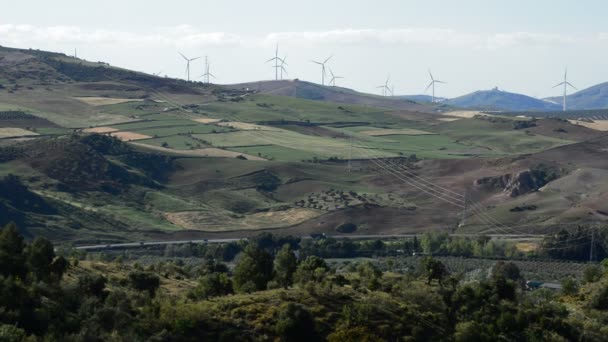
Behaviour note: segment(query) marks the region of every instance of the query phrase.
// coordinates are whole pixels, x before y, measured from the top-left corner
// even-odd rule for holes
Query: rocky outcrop
[[[525,170],[514,174],[507,174],[498,176],[486,177],[475,180],[474,185],[491,189],[499,189],[507,193],[512,197],[516,197],[531,192],[536,191],[546,184],[545,178],[538,175],[533,171],[529,170]]]

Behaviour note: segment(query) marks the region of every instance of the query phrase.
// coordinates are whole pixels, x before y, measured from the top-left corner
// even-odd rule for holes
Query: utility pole
[[[596,230],[592,229],[591,234],[590,255],[590,257],[589,261],[592,262],[593,260],[593,255],[594,239],[594,235],[595,231]]]
[[[350,173],[351,173],[352,169],[352,161],[351,163],[352,157],[352,142],[353,144],[352,137],[352,133],[350,134],[349,155],[347,168],[347,172]]]
[[[467,194],[466,187],[464,191],[463,204],[463,210],[462,215],[461,226],[464,226],[466,222],[466,218],[467,200]]]

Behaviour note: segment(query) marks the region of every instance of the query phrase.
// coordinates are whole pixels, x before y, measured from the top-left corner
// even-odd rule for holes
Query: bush
[[[282,341],[300,341],[304,342],[311,341],[320,340],[315,331],[315,324],[312,315],[308,312],[304,306],[294,303],[286,303],[281,307],[278,319],[275,325],[275,331]]]
[[[136,271],[129,273],[128,278],[131,286],[135,289],[139,291],[149,291],[150,296],[154,296],[156,291],[160,285],[160,278],[155,274],[147,272]]]
[[[589,301],[590,307],[599,310],[608,310],[608,285],[606,284],[602,284],[602,287],[598,290],[593,293]]]
[[[352,233],[356,231],[357,229],[357,225],[352,223],[344,223],[337,226],[335,230],[341,233]]]

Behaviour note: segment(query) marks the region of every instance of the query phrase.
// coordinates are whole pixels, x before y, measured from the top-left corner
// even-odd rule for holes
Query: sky
[[[177,0],[169,1],[147,0],[36,0],[20,0],[3,7],[0,13],[0,46],[41,49],[72,54],[77,49],[78,57],[93,61],[102,61],[125,68],[185,79],[185,64],[178,51],[189,57],[208,56],[217,83],[224,84],[274,79],[274,68],[265,61],[273,57],[276,43],[281,57],[286,56],[288,77],[321,83],[321,68],[310,62],[333,56],[328,65],[336,75],[343,76],[338,85],[366,92],[379,93],[378,87],[389,77],[396,94],[422,94],[430,81],[428,70],[438,79],[448,83],[437,85],[436,96],[455,97],[474,91],[494,88],[541,97],[560,95],[561,90],[552,86],[562,81],[564,70],[567,65],[569,81],[580,90],[608,80],[606,62],[608,55],[608,2],[604,0],[458,0],[309,0],[305,1],[277,0]],[[192,78],[203,74],[203,59],[192,62]]]

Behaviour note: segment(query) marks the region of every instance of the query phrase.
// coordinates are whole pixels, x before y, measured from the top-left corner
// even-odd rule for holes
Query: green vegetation
[[[153,262],[143,266],[118,257],[113,261],[81,261],[82,255],[62,249],[58,257],[48,241],[39,238],[27,246],[13,225],[0,230],[0,280],[3,290],[0,296],[0,336],[5,340],[55,340],[78,341],[104,340],[127,341],[178,340],[182,341],[209,340],[359,341],[410,340],[488,341],[504,338],[511,340],[570,340],[601,341],[607,332],[604,323],[608,317],[608,273],[600,267],[577,291],[581,296],[569,291],[524,290],[522,274],[516,264],[500,261],[481,273],[482,277],[476,281],[464,280],[464,274],[453,271],[440,260],[430,257],[421,258],[421,267],[402,272],[384,271],[371,261],[354,261],[345,267],[334,268],[323,259],[313,255],[296,260],[290,247],[297,241],[267,235],[259,236],[240,246],[244,250],[232,268],[212,259],[193,259],[194,263],[184,264],[181,260]],[[231,244],[210,247],[227,252]]]

